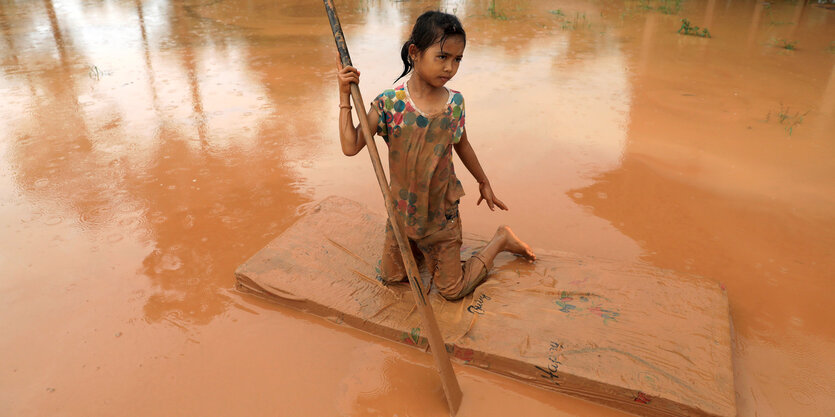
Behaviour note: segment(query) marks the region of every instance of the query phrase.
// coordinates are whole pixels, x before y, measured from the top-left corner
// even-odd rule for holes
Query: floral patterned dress
[[[376,97],[371,104],[379,111],[377,134],[383,137],[389,148],[390,184],[396,210],[404,222],[407,235],[411,240],[420,239],[444,228],[449,215],[457,211],[458,200],[464,195],[463,188],[454,171],[452,155],[453,145],[459,142],[463,133],[465,116],[463,95],[459,92],[448,88],[449,98],[443,110],[430,115],[418,109],[410,97],[405,82],[392,89],[387,89]]]

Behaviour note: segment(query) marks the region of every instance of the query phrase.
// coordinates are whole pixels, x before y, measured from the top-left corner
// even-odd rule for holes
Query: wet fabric
[[[493,266],[484,260],[480,253],[475,254],[466,261],[462,263],[460,251],[462,244],[462,227],[456,206],[446,213],[447,221],[444,228],[426,237],[416,240],[410,240],[412,252],[417,260],[423,260],[440,294],[449,300],[459,299],[473,292],[475,288],[485,280],[488,270]],[[406,280],[407,274],[391,224],[388,220],[386,226],[386,234],[380,268],[381,272],[380,279],[386,284]]]
[[[449,97],[444,108],[435,113],[428,114],[418,109],[411,98],[405,82],[392,89],[385,90],[370,103],[378,112],[377,134],[383,137],[389,148],[390,185],[396,211],[405,225],[406,235],[412,239],[419,239],[445,228],[447,221],[445,214],[464,194],[463,188],[454,171],[452,153],[453,145],[459,142],[463,133],[465,118],[463,95],[458,91],[447,89]]]

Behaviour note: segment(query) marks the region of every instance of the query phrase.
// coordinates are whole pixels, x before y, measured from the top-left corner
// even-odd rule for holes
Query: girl
[[[465,119],[464,100],[461,93],[444,86],[457,72],[466,45],[466,35],[460,22],[455,16],[437,11],[428,11],[418,17],[409,39],[402,47],[401,56],[405,68],[399,79],[413,71],[409,80],[378,95],[372,102],[367,115],[369,126],[376,126],[376,134],[383,137],[388,146],[391,194],[414,253],[423,259],[440,293],[448,300],[459,299],[471,293],[486,277],[496,255],[507,250],[534,262],[535,256],[530,247],[519,239],[508,226],[500,226],[491,240],[481,251],[462,264],[460,258],[462,232],[458,209],[459,200],[465,193],[455,174],[452,159],[453,147],[465,166],[478,182],[480,193],[477,206],[484,200],[492,211],[496,207],[507,211],[507,206],[496,197],[468,139],[464,124]],[[344,155],[354,156],[366,145],[359,126],[354,126],[351,114],[350,83],[359,83],[359,71],[352,67],[344,67],[338,62],[340,101],[339,133]],[[381,267],[381,279],[387,284],[408,278],[390,222],[387,221]]]

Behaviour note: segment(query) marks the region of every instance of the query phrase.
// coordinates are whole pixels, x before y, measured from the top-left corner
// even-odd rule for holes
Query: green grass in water
[[[712,36],[707,28],[700,28],[691,24],[688,19],[682,18],[681,20],[682,24],[678,31],[679,34],[701,37],[706,38],[711,38]]]

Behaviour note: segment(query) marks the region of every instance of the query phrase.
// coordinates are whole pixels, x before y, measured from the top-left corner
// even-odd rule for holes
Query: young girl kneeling
[[[530,247],[519,239],[508,226],[500,226],[491,240],[481,251],[462,264],[460,260],[462,233],[458,204],[465,192],[455,174],[452,157],[453,147],[469,171],[479,183],[480,195],[477,205],[484,200],[492,211],[496,207],[507,211],[506,205],[496,198],[471,146],[464,126],[465,110],[463,95],[444,86],[457,72],[466,44],[466,34],[456,16],[436,11],[428,11],[418,17],[408,41],[403,45],[401,56],[405,68],[398,80],[414,70],[409,80],[378,95],[372,102],[367,115],[369,126],[376,126],[376,134],[383,137],[388,146],[391,193],[399,220],[403,222],[413,252],[422,257],[440,293],[449,301],[469,295],[485,278],[498,252],[509,251],[534,262],[535,256]],[[358,126],[354,127],[350,109],[350,83],[359,83],[359,71],[352,67],[337,65],[340,94],[340,139],[343,152],[349,156],[355,155],[366,145]],[[381,266],[382,281],[392,283],[406,279],[407,275],[391,225],[387,221]]]

